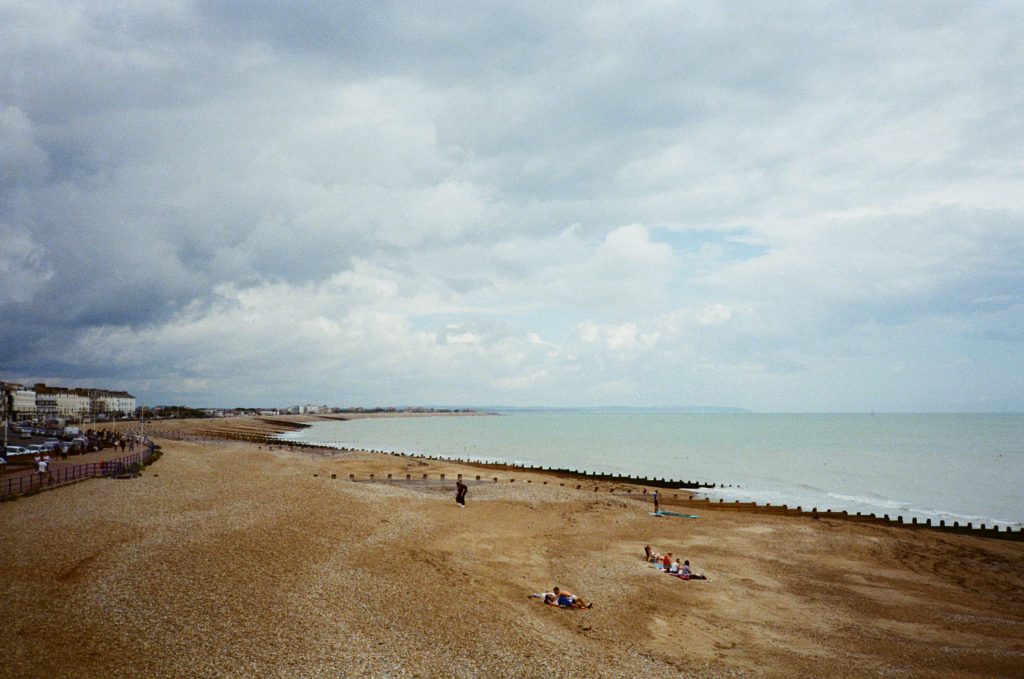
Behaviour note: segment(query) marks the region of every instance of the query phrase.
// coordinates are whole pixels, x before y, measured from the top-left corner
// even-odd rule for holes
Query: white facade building
[[[37,411],[36,402],[36,392],[30,389],[19,389],[12,392],[12,407],[13,415],[17,418],[28,416],[35,416]]]
[[[137,405],[135,397],[126,392],[100,391],[93,396],[93,411],[99,413],[109,413],[121,415],[131,415],[135,413]]]
[[[48,389],[43,390],[37,388],[35,392],[36,394],[36,416],[41,419],[47,420],[56,418],[58,415],[56,400],[56,393]]]
[[[65,417],[76,418],[83,417],[89,414],[91,410],[91,398],[87,395],[69,390],[57,390],[55,394],[56,407],[58,417]]]

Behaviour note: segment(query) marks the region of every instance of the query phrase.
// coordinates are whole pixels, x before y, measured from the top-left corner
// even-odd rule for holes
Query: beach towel
[[[669,516],[682,518],[696,519],[700,517],[698,515],[686,514],[679,513],[667,511],[662,510],[657,512],[650,512],[650,515],[655,516]]]

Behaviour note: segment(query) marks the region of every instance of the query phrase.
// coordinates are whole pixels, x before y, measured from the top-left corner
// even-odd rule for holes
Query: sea
[[[446,458],[508,463],[717,484],[700,492],[714,501],[745,501],[882,515],[912,519],[993,525],[1019,530],[1024,522],[1024,414],[783,414],[552,411],[517,411],[478,416],[401,417],[317,422],[306,429],[284,435],[286,439],[338,447],[418,454]]]

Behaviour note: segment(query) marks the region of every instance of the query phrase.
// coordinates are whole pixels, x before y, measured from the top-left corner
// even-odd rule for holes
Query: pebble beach
[[[651,516],[642,499],[582,491],[550,474],[515,472],[516,481],[471,485],[465,510],[455,505],[453,492],[401,484],[350,482],[356,476],[481,474],[481,468],[374,453],[293,450],[256,441],[214,439],[203,421],[174,423],[174,432],[204,440],[155,439],[164,454],[137,479],[92,479],[0,505],[4,649],[0,677],[274,677],[367,676],[412,677],[660,676],[1003,677],[1024,675],[1024,543],[918,531],[834,520],[751,514],[707,507],[693,520]],[[687,559],[709,580],[687,582],[661,574],[641,559],[645,543]],[[529,597],[557,585],[595,602],[592,610],[560,610]],[[237,431],[280,431],[262,420],[228,423]]]

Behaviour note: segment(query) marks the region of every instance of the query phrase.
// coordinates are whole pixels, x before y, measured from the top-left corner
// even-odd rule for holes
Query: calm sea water
[[[1024,414],[709,414],[534,412],[471,417],[385,418],[318,423],[288,438],[338,446],[539,465],[591,471],[717,483],[732,486],[705,492],[714,499],[766,502],[925,519],[981,523],[1019,528],[1024,522]]]

